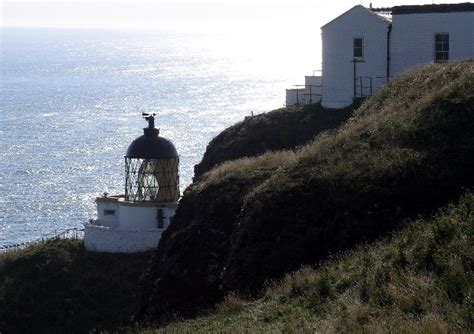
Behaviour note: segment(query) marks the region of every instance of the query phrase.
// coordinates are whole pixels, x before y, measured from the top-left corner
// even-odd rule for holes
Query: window
[[[448,61],[449,59],[449,34],[447,33],[436,33],[435,36],[435,50],[434,61],[437,63],[444,63]]]
[[[106,210],[108,209],[104,210],[104,214],[105,216],[110,215],[115,215],[115,210]]]
[[[363,57],[363,38],[361,37],[354,37],[353,42],[353,57],[356,59],[362,59]]]
[[[160,229],[164,228],[164,218],[165,218],[163,214],[163,209],[159,208],[157,210],[157,224]]]

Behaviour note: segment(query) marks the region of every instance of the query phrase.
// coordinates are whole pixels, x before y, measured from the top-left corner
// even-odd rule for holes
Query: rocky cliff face
[[[164,235],[152,264],[142,282],[142,296],[137,320],[164,320],[173,315],[190,316],[208,307],[230,292],[257,295],[266,280],[276,278],[304,264],[315,264],[331,254],[383,236],[413,217],[427,212],[458,196],[465,189],[474,185],[474,62],[463,62],[443,66],[433,65],[401,77],[391,82],[375,97],[367,101],[346,124],[337,130],[321,134],[311,143],[296,151],[275,152],[225,163],[203,175],[185,193],[172,224]]]

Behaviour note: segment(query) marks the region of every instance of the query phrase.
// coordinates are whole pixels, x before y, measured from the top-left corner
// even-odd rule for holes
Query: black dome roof
[[[159,136],[159,130],[155,128],[145,128],[144,130],[145,134],[135,139],[129,146],[126,152],[125,157],[132,158],[155,159],[179,157],[175,147],[172,142],[165,138]]]

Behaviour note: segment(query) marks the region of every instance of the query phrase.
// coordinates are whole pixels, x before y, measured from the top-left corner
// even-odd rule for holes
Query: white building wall
[[[158,221],[157,220],[158,209],[162,209],[163,223],[163,228],[166,228],[170,222],[170,218],[174,215],[175,209],[167,207],[145,206],[142,207],[137,205],[129,206],[125,204],[119,202],[120,213],[119,218],[119,227],[125,229],[140,229],[157,228]]]
[[[321,99],[321,95],[322,77],[320,76],[305,76],[305,89],[304,93],[308,98],[308,102],[311,103],[316,103],[320,101]]]
[[[305,81],[304,88],[300,88],[286,89],[286,106],[290,106],[298,104],[309,104],[316,103],[320,102],[321,98],[321,90],[322,80],[321,76],[305,76]]]
[[[305,102],[304,96],[305,92],[305,88],[298,88],[296,89],[286,89],[286,106],[290,106],[303,103]]]
[[[344,14],[322,27],[322,48],[323,52],[322,63],[322,106],[329,108],[341,108],[349,105],[353,102],[354,94],[354,82],[353,41],[354,37],[363,37],[363,62],[356,63],[356,71],[355,76],[364,78],[364,86],[368,86],[369,79],[364,77],[372,77],[373,85],[373,95],[382,86],[385,81],[387,66],[387,34],[389,23],[376,14],[361,6],[355,6]],[[370,90],[366,88],[363,93],[368,96]]]
[[[150,250],[157,247],[163,231],[162,229],[147,229],[131,230],[116,228],[112,228],[105,226],[87,223],[84,229],[85,236],[84,243],[86,250],[99,252],[126,253],[140,252]]]
[[[151,228],[157,228],[157,207],[137,207],[120,205],[119,228],[130,228],[134,229]]]
[[[449,60],[451,61],[474,58],[474,12],[453,12],[451,13],[429,13],[403,14],[393,15],[392,21],[393,25],[391,40],[391,64],[390,69],[391,77],[427,63],[434,63],[434,38],[435,33],[449,33]]]
[[[112,196],[108,197],[100,197],[96,199],[97,205],[97,219],[84,224],[84,244],[86,249],[90,251],[109,252],[140,252],[156,248],[163,232],[170,224],[171,219],[175,214],[177,203],[143,203],[127,202],[117,196]],[[160,208],[163,219],[163,226],[158,228],[158,211]],[[104,210],[113,210],[114,214],[108,213]]]
[[[118,227],[119,223],[118,219],[119,215],[119,208],[116,201],[110,202],[112,201],[97,201],[97,216],[102,225],[110,227]],[[112,211],[115,213],[113,214],[107,214],[107,211]]]

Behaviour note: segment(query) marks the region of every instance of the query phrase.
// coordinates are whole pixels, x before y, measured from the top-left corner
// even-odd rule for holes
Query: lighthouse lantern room
[[[164,230],[168,227],[171,219],[174,215],[179,197],[179,158],[175,147],[168,139],[159,136],[159,130],[154,126],[155,114],[143,114],[148,122],[148,127],[144,129],[144,134],[133,141],[128,147],[125,157],[125,195],[110,196],[106,193],[100,197],[96,198],[97,208],[97,219],[92,220],[85,224],[84,244],[87,250],[109,252],[136,252],[145,251],[156,247]]]

